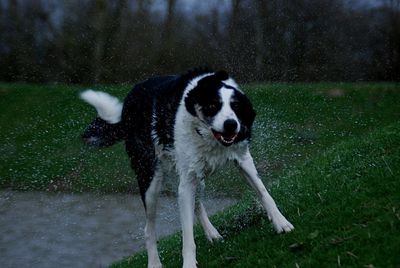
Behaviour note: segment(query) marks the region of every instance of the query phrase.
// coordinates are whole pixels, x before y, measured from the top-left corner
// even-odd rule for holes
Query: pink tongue
[[[222,135],[220,133],[216,132],[213,133],[215,138],[219,140],[220,140]]]
[[[237,134],[233,134],[229,136],[225,136],[221,133],[219,132],[214,131],[216,132],[213,132],[215,138],[219,140],[221,140],[222,136],[224,140],[229,141],[230,141],[235,138]]]
[[[233,139],[236,135],[237,134],[233,134],[229,136],[224,136],[224,139],[229,140]]]

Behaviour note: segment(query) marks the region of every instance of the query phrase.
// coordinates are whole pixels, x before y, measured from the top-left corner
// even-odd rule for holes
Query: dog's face
[[[213,137],[224,146],[229,146],[233,144],[250,138],[252,125],[256,114],[248,98],[238,89],[231,84],[224,83],[224,81],[228,81],[229,77],[226,72],[221,71],[200,80],[195,88],[190,91],[185,99],[185,105],[188,112],[199,119],[207,129],[211,132]]]

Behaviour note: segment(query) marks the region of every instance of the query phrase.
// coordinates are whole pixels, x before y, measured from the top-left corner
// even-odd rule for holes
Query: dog
[[[209,69],[197,68],[180,75],[163,76],[151,78],[134,86],[122,104],[118,99],[103,92],[88,90],[81,93],[80,97],[96,108],[98,115],[81,136],[85,143],[102,147],[110,146],[119,141],[125,141],[126,150],[136,175],[141,196],[146,211],[145,242],[148,255],[148,267],[162,267],[157,248],[155,224],[157,200],[164,176],[168,170],[174,170],[179,178],[178,199],[182,229],[182,242],[183,267],[196,267],[196,248],[193,231],[194,219],[196,215],[205,232],[207,239],[211,241],[222,239],[222,237],[210,221],[201,199],[201,193],[204,189],[204,179],[209,173],[230,161],[234,161],[250,185],[257,193],[265,210],[277,233],[289,232],[295,228],[281,213],[259,177],[249,149],[252,127],[256,114],[250,101],[232,78],[224,71],[215,72]]]

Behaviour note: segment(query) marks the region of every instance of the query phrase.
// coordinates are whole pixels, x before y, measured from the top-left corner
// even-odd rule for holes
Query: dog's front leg
[[[268,216],[272,223],[277,233],[288,232],[294,229],[293,225],[283,216],[277,207],[274,200],[270,195],[259,177],[256,169],[254,163],[253,159],[248,149],[245,154],[237,159],[237,162],[242,172],[247,179],[250,185],[254,188],[258,195],[261,200],[263,206],[267,212]]]
[[[196,248],[194,239],[193,228],[194,219],[195,197],[196,190],[197,184],[197,180],[196,176],[187,175],[181,176],[179,185],[178,196],[182,228],[182,238],[183,246],[182,244],[183,267],[186,268],[192,268],[197,266],[196,258]]]
[[[207,238],[210,242],[223,239],[223,238],[212,224],[209,219],[205,208],[202,202],[204,195],[205,184],[204,179],[199,181],[199,185],[197,188],[199,189],[198,193],[200,193],[196,197],[196,199],[195,212],[199,221],[202,226],[204,231]]]

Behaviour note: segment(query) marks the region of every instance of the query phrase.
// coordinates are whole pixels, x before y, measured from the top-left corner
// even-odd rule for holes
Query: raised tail
[[[88,126],[82,135],[82,140],[87,144],[99,146],[110,146],[117,142],[122,140],[125,136],[125,130],[121,121],[122,103],[115,97],[103,92],[87,90],[80,94],[81,99],[95,107],[97,111],[98,115]]]

